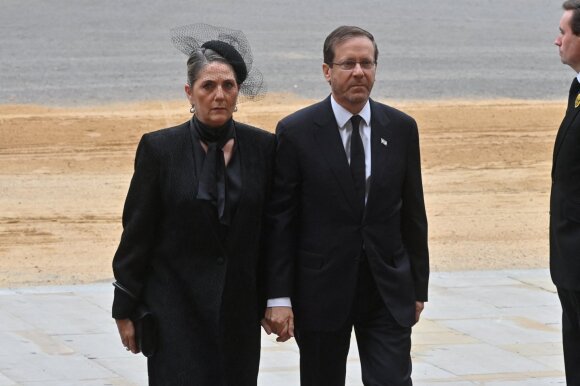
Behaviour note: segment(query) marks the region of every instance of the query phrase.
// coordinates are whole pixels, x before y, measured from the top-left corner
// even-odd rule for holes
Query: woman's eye
[[[223,87],[225,88],[223,89],[229,90],[233,89],[235,86],[234,82],[225,82]]]

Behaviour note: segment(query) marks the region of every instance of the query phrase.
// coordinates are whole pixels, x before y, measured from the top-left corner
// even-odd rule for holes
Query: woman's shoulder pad
[[[177,135],[181,135],[186,132],[189,127],[190,122],[188,121],[176,126],[166,128],[153,131],[145,134],[145,136],[152,138],[157,138],[168,137]]]
[[[255,136],[259,138],[270,139],[275,136],[274,135],[274,134],[264,129],[263,129],[243,123],[235,121],[236,129],[239,133],[247,133],[247,134]]]

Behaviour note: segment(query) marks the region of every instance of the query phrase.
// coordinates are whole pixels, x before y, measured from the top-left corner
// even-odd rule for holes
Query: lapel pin
[[[580,93],[579,93],[576,98],[575,103],[575,108],[579,108],[577,107],[580,106]]]
[[[383,138],[381,138],[381,140],[380,140],[382,145],[387,146],[388,144],[387,140]]]

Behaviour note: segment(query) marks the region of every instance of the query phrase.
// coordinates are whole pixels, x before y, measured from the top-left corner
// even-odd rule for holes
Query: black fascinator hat
[[[266,91],[261,72],[253,66],[253,58],[250,45],[245,35],[242,31],[219,27],[201,23],[195,23],[171,29],[171,40],[174,46],[189,57],[196,52],[210,49],[222,56],[232,67],[235,73],[237,81],[239,85],[239,93],[242,99],[256,100],[262,98]]]
[[[237,80],[240,85],[246,80],[248,72],[247,67],[242,57],[239,53],[234,47],[227,43],[217,40],[212,40],[202,44],[201,48],[206,48],[211,49],[219,54],[227,60],[233,68],[236,75]]]

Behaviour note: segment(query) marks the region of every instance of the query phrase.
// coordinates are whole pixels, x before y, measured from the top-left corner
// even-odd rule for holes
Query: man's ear
[[[331,80],[330,82],[331,77],[331,73],[332,69],[328,64],[324,63],[323,62],[322,67],[323,74],[328,83],[331,84]]]

